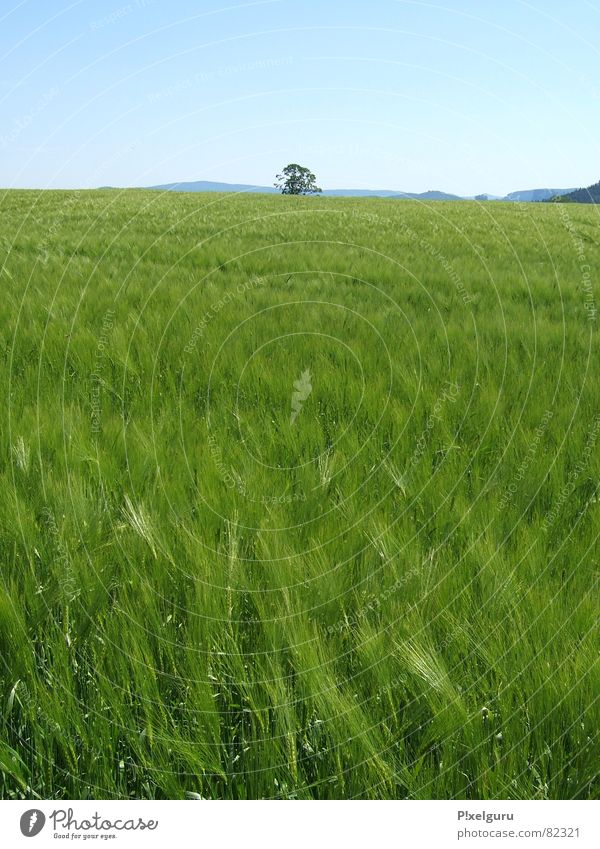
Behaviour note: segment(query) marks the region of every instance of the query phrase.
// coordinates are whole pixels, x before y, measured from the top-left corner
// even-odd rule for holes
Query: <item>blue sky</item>
[[[463,0],[435,3],[382,0],[277,0],[226,5],[225,0],[117,0],[68,2],[3,0],[0,8],[0,187],[47,187],[140,186],[179,180],[216,180],[272,185],[275,173],[292,160],[310,166],[322,187],[386,188],[410,191],[440,189],[460,194],[503,193],[521,188],[585,186],[600,179],[600,1]]]

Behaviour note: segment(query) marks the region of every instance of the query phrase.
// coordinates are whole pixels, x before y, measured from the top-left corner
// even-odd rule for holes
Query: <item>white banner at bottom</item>
[[[574,849],[597,849],[600,845],[599,807],[596,801],[509,801],[503,802],[449,801],[132,801],[0,801],[0,847],[64,845],[68,844],[150,847],[259,847],[263,849],[318,849],[325,847],[363,848],[433,846],[437,849],[455,845],[469,847],[570,847]]]

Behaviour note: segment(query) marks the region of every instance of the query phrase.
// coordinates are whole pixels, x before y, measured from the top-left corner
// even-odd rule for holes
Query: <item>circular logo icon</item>
[[[20,828],[23,835],[27,837],[32,837],[38,835],[44,827],[46,818],[43,812],[38,809],[31,809],[22,814],[20,821]]]

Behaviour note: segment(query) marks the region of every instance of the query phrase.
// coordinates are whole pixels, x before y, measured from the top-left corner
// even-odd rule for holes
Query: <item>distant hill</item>
[[[378,189],[329,189],[322,192],[322,196],[353,197],[378,197],[394,199],[413,199],[425,201],[453,201],[471,199],[437,190],[431,190],[420,193],[404,192],[396,190]],[[249,184],[233,184],[222,182],[202,181],[188,182],[182,181],[148,187],[153,190],[164,191],[193,192],[227,192],[250,193],[279,193],[278,189],[272,186],[264,186]],[[544,188],[518,191],[512,192],[504,197],[487,194],[476,195],[476,200],[500,200],[518,202],[535,202],[548,200],[556,196],[570,196],[576,191],[572,189],[559,189]],[[592,202],[588,198],[585,202]],[[584,189],[580,192],[590,191]]]
[[[394,197],[399,193],[395,190],[378,190],[356,189],[330,189],[328,190],[323,190],[322,194],[326,196],[337,196],[342,197],[346,196],[365,197]]]
[[[600,181],[588,187],[575,190],[573,190],[567,194],[557,195],[551,199],[561,202],[581,203],[596,204],[600,203]]]
[[[422,193],[399,193],[390,195],[389,197],[399,199],[409,199],[432,200],[465,200],[462,197],[436,190],[429,190]]]
[[[510,201],[531,202],[536,202],[548,200],[552,197],[557,196],[564,195],[574,191],[573,189],[558,189],[545,188],[539,189],[524,190],[512,192],[505,196],[504,200]]]
[[[278,189],[274,187],[245,184],[232,184],[220,182],[199,181],[195,182],[182,182],[159,185],[149,187],[155,190],[189,192],[240,192],[263,193],[279,193]],[[423,197],[418,195],[400,193],[396,190],[342,189],[330,189],[322,191],[321,195],[328,196],[384,197],[393,197],[397,196],[408,197]],[[423,193],[426,194],[438,194],[449,199],[457,196],[445,195],[441,192]]]
[[[221,182],[198,181],[194,182],[178,182],[148,187],[155,190],[187,192],[244,192],[267,193],[275,193],[279,191],[274,187],[268,187],[245,184],[232,184]]]
[[[153,190],[188,192],[237,192],[260,193],[279,193],[278,188],[248,184],[234,184],[219,182],[198,181],[194,182],[177,182],[148,187]],[[401,199],[444,200],[461,200],[464,199],[456,195],[434,190],[421,193],[407,193],[396,190],[344,189],[329,189],[322,192],[322,196],[355,197],[383,197]]]

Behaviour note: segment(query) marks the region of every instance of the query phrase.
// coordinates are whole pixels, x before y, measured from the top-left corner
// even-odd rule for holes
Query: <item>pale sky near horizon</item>
[[[244,3],[182,0],[76,0],[72,2],[0,0],[0,187],[53,187],[140,186],[177,181],[209,180],[272,185],[275,174],[290,160],[311,167],[323,188],[373,188],[415,191],[438,189],[463,195],[485,192],[500,195],[523,188],[586,186],[600,179],[600,1],[451,0],[436,3],[402,0],[343,1],[271,0]]]

